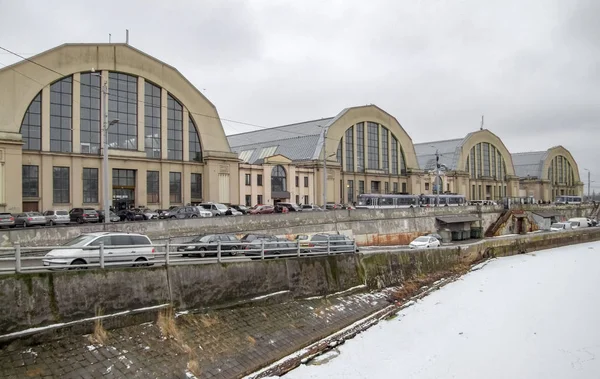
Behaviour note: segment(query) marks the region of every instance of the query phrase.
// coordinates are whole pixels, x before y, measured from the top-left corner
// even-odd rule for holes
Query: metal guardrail
[[[317,256],[358,252],[355,240],[332,240],[328,237],[326,241],[308,243],[299,241],[280,240],[255,240],[251,242],[245,242],[189,243],[174,244],[169,242],[159,244],[106,246],[102,242],[98,246],[88,247],[57,246],[23,247],[17,242],[13,247],[0,247],[0,274],[36,272],[51,270],[78,270],[92,268],[102,269],[127,266],[136,267],[165,266],[187,264],[208,264],[247,260],[260,260],[279,258]],[[189,255],[201,257],[203,259],[189,259]],[[70,250],[75,251],[71,256]],[[32,266],[27,263],[34,262]],[[36,264],[41,261],[42,265]]]

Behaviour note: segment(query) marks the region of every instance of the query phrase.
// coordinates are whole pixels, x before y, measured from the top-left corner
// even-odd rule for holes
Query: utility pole
[[[323,129],[323,195],[322,193],[323,199],[323,209],[326,210],[327,201],[326,197],[327,191],[327,154],[326,147],[327,129],[325,126]]]
[[[588,201],[589,201],[591,193],[590,188],[591,190],[591,171],[589,169],[585,168],[583,169],[588,172],[588,189],[587,193]]]
[[[439,177],[440,171],[439,156],[439,152],[437,148],[436,150],[436,177],[435,181],[436,189],[436,206],[439,206],[440,182]]]

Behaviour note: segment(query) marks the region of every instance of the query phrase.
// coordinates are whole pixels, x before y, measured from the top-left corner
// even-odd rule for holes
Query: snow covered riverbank
[[[458,281],[443,288],[402,312],[394,319],[382,322],[338,348],[339,352],[317,365],[305,365],[285,375],[284,379],[357,378],[559,378],[600,378],[600,297],[597,293],[600,286],[600,242],[558,248],[494,260],[483,269],[471,272]]]

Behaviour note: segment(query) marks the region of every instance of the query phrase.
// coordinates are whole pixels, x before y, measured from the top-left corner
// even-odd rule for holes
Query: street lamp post
[[[102,108],[104,111],[104,121],[103,123],[101,140],[103,145],[103,186],[102,184],[103,192],[103,198],[104,220],[104,224],[110,223],[110,203],[109,198],[108,173],[109,169],[108,160],[109,153],[108,138],[108,131],[109,127],[119,122],[119,120],[115,119],[109,122],[108,119],[108,83],[106,80],[101,88],[103,95],[103,101]],[[102,78],[100,73],[94,73],[92,75]]]
[[[591,191],[590,193],[591,185],[591,171],[589,169],[585,168],[583,169],[588,172],[588,193],[587,191],[588,201],[590,200]]]

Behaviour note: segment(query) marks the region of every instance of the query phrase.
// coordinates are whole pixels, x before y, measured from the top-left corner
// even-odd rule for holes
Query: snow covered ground
[[[543,378],[600,379],[600,242],[553,249],[494,260],[483,269],[469,273],[460,280],[450,284],[401,312],[395,319],[384,321],[354,338],[314,364],[304,365],[282,377],[286,379],[431,378],[488,378]]]

